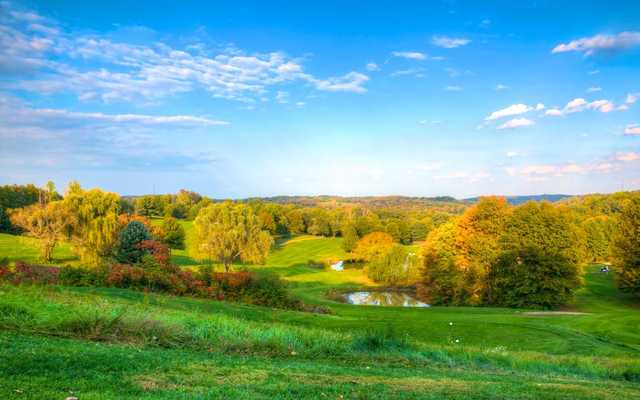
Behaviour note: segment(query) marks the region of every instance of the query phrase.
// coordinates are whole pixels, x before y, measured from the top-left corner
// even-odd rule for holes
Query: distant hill
[[[544,201],[555,202],[570,198],[575,196],[570,195],[560,194],[542,194],[540,195],[532,195],[510,196],[505,196],[508,202],[513,205],[518,205],[524,203],[528,201]],[[480,197],[474,197],[472,198],[464,199],[464,201],[473,203],[479,200]]]

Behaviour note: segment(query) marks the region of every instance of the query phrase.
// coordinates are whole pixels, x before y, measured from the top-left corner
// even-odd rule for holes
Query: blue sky
[[[122,2],[0,2],[0,183],[43,183],[52,178],[60,187],[73,180],[126,194],[167,193],[186,187],[217,198],[290,194],[469,196],[488,194],[585,193],[640,189],[640,2],[629,1],[611,2],[506,1],[376,2],[194,2],[184,1]]]

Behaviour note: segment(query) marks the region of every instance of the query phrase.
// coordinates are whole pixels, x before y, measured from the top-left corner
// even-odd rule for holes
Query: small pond
[[[403,292],[381,291],[373,291],[369,292],[365,291],[359,291],[345,294],[346,303],[357,305],[389,306],[400,307],[429,307],[429,305],[418,300],[408,294]]]

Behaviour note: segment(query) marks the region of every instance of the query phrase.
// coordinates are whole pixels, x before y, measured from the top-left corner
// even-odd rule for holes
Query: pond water
[[[385,306],[404,307],[429,307],[429,304],[424,303],[405,293],[401,292],[373,292],[362,291],[358,292],[347,293],[345,297],[348,304],[361,305]]]

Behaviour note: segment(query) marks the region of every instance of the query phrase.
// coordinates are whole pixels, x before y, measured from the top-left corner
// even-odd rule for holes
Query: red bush
[[[14,272],[11,276],[12,281],[17,284],[24,283],[58,284],[59,280],[59,269],[55,267],[28,264],[24,262],[18,261],[15,266]]]
[[[176,267],[170,264],[170,251],[169,247],[162,243],[154,240],[145,240],[138,244],[138,248],[149,252],[163,269],[172,271],[176,271]]]
[[[144,286],[145,278],[144,269],[125,264],[114,264],[109,268],[109,272],[105,282],[109,285],[122,288],[137,287]]]

